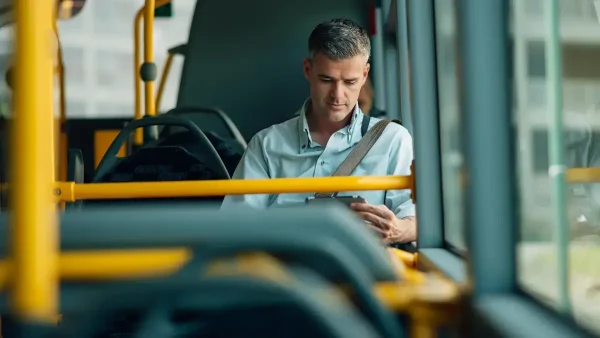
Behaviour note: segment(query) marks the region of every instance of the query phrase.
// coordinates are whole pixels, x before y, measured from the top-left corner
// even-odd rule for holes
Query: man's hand
[[[365,202],[363,203],[353,203],[350,205],[351,209],[358,213],[358,215],[366,221],[370,223],[371,228],[383,238],[389,237],[390,232],[394,224],[397,219],[395,214],[384,205],[373,206]]]
[[[379,234],[386,243],[402,243],[416,240],[416,226],[414,218],[404,219],[398,219],[394,213],[384,205],[371,205],[366,202],[363,203],[353,203],[350,205],[351,209],[358,213],[358,215],[366,221],[370,223],[370,227],[378,234]]]

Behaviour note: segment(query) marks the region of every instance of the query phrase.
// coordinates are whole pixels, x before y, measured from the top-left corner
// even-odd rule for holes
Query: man
[[[364,115],[357,104],[359,93],[369,74],[370,42],[367,32],[349,19],[335,19],[318,25],[309,36],[309,57],[303,61],[304,74],[310,85],[310,97],[303,105],[298,116],[280,124],[272,126],[256,134],[249,143],[247,149],[234,174],[232,179],[256,179],[294,177],[325,177],[331,175],[361,139],[361,125]],[[356,203],[351,206],[387,243],[404,243],[416,240],[416,222],[414,205],[411,200],[409,190],[379,191],[348,192],[342,195],[361,195],[367,203]],[[407,130],[398,124],[390,123],[378,141],[355,170],[352,175],[409,175],[413,158],[412,139]],[[305,199],[312,194],[282,194],[278,195],[249,195],[227,196],[221,208],[229,208],[235,205],[245,205],[257,208],[305,203]],[[370,128],[380,120],[373,118],[370,123]]]

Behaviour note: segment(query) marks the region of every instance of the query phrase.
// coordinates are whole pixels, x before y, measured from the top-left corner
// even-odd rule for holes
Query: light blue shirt
[[[306,177],[324,177],[331,176],[361,138],[361,125],[364,115],[357,104],[350,125],[334,133],[325,147],[313,141],[310,134],[305,111],[307,100],[296,117],[258,132],[249,143],[247,149],[233,175],[233,179],[301,178]],[[410,175],[410,168],[413,158],[413,145],[411,136],[405,128],[395,123],[391,123],[360,164],[353,172],[352,176]],[[400,218],[415,215],[415,208],[410,196],[410,190],[340,192],[339,196],[359,195],[375,206],[384,204]],[[305,203],[306,198],[315,194],[305,193],[295,194],[264,195],[234,195],[226,196],[221,209],[242,205],[258,208],[265,208]],[[375,125],[381,119],[371,118],[369,127]]]

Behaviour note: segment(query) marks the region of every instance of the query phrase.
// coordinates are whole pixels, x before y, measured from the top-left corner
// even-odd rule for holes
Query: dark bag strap
[[[389,123],[393,122],[398,123],[400,121],[387,119],[377,122],[373,127],[369,129],[370,117],[366,115],[363,118],[361,129],[362,139],[356,144],[347,157],[340,165],[332,175],[333,176],[350,176],[352,173],[361,162],[382,134]],[[338,192],[331,193],[316,193],[314,197],[333,197],[337,196]]]

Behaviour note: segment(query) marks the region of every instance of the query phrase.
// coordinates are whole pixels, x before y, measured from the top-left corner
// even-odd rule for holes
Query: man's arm
[[[270,178],[266,157],[263,150],[262,143],[258,135],[255,135],[251,140],[231,179],[266,179]],[[232,207],[245,206],[262,209],[268,207],[269,201],[269,194],[248,194],[246,195],[230,195],[226,196],[221,206],[222,209],[228,209]]]
[[[411,191],[408,189],[404,190],[391,190],[386,192],[385,204],[396,216],[396,220],[391,227],[385,242],[394,243],[404,243],[416,241],[417,237],[417,226],[416,209],[411,197]],[[408,132],[404,129],[401,134],[397,149],[394,149],[390,160],[391,175],[411,175],[411,165],[414,158],[413,153],[413,143],[412,138]]]
[[[391,190],[386,192],[385,205],[371,205],[367,203],[352,203],[351,208],[359,214],[362,218],[370,223],[373,230],[380,234],[386,243],[408,243],[416,240],[417,236],[417,223],[415,213],[415,207],[411,198],[411,191],[407,189],[403,190]],[[387,172],[391,175],[411,175],[410,169],[413,157],[412,143],[412,139],[406,129],[401,128],[393,142],[397,146],[391,151],[390,158],[390,170]]]

